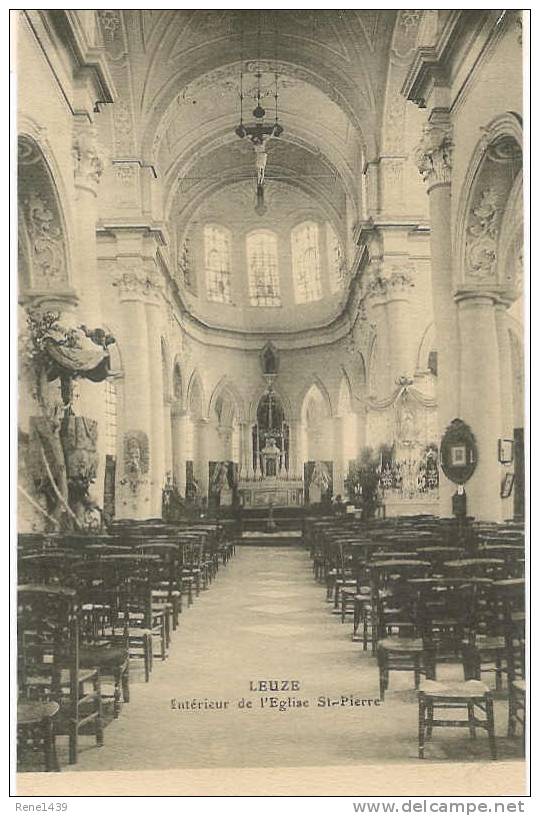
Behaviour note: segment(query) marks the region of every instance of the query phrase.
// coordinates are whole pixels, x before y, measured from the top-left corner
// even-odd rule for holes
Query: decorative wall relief
[[[93,129],[86,126],[76,128],[73,140],[72,153],[74,161],[74,173],[76,182],[90,184],[94,186],[98,184],[103,173],[104,165],[103,160],[98,150],[96,139],[96,135]]]
[[[32,285],[37,288],[42,287],[50,289],[67,283],[67,274],[63,241],[63,235],[59,219],[51,199],[36,191],[31,191],[23,200],[23,210],[31,251],[31,269]]]
[[[24,263],[21,267],[22,274],[27,276],[21,280],[21,285],[32,289],[61,290],[66,288],[69,282],[68,277],[64,228],[56,191],[47,163],[38,145],[30,137],[22,136],[18,138],[18,195],[20,219],[19,224],[19,245],[23,250]]]
[[[148,484],[149,462],[149,443],[147,434],[143,431],[129,431],[124,434],[124,457],[123,468],[124,472],[123,477],[120,481],[120,484],[127,485],[133,494],[136,495],[142,486]]]
[[[453,143],[451,126],[444,120],[439,123],[429,123],[424,128],[420,142],[415,151],[415,158],[418,169],[429,190],[434,184],[450,184],[453,160]]]
[[[477,203],[472,209],[467,230],[465,257],[467,276],[479,282],[490,282],[495,279],[496,275],[498,228],[497,223],[499,210],[498,205],[498,197],[494,190],[488,188],[480,193]]]

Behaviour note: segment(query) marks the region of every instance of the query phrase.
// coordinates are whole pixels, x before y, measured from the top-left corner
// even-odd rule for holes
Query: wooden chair
[[[422,674],[429,678],[435,678],[435,653],[433,645],[425,639],[425,634],[418,622],[415,594],[408,583],[404,575],[393,577],[386,588],[387,594],[379,593],[375,600],[377,620],[376,647],[379,675],[379,694],[382,701],[389,685],[389,676],[391,671],[412,672],[414,676],[414,687],[418,688]]]
[[[425,746],[426,742],[431,739],[433,727],[467,727],[472,739],[476,739],[476,729],[481,728],[487,731],[492,759],[497,759],[495,736],[495,730],[492,695],[487,686],[479,680],[470,680],[454,683],[442,683],[431,679],[427,679],[421,683],[418,694],[419,704],[419,719],[418,748],[419,758],[424,760]],[[467,719],[435,719],[435,713],[440,710],[467,710]],[[476,713],[482,713],[484,717],[478,717]]]
[[[74,574],[78,596],[81,607],[81,619],[79,653],[79,660],[81,667],[89,668],[94,667],[99,669],[101,680],[113,682],[113,717],[118,718],[122,703],[130,703],[129,670],[129,639],[123,628],[117,626],[118,618],[118,585],[115,571],[101,559],[95,560],[86,559],[75,567]],[[102,699],[106,697],[102,687]]]
[[[27,702],[55,702],[58,706],[54,727],[57,734],[66,734],[69,738],[69,763],[77,763],[79,736],[82,728],[92,727],[98,748],[103,743],[102,707],[99,672],[96,668],[86,669],[79,665],[79,631],[80,611],[75,590],[69,588],[54,586],[23,585],[18,588],[18,672],[19,700]]]
[[[48,772],[60,770],[56,750],[54,719],[60,709],[56,701],[27,701],[19,700],[17,706],[17,725],[18,759],[20,759],[26,746],[31,747],[35,750],[36,746],[42,748],[44,759],[44,770]]]

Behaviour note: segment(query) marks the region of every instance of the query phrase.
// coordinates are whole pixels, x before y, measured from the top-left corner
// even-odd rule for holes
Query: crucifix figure
[[[271,136],[262,133],[254,135],[251,139],[255,153],[255,160],[257,176],[257,186],[261,188],[264,184],[265,171],[267,160],[267,154],[265,144]]]

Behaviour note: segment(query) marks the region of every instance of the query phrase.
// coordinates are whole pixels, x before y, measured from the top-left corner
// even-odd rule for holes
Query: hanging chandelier
[[[257,203],[255,208],[257,213],[262,214],[266,211],[264,200],[264,189],[267,154],[266,145],[270,138],[278,138],[284,131],[279,121],[278,103],[279,99],[278,82],[279,78],[277,56],[277,22],[275,26],[275,55],[274,78],[274,122],[268,121],[267,112],[261,101],[263,97],[261,81],[263,77],[263,72],[261,68],[261,11],[258,15],[257,38],[257,52],[256,89],[248,89],[248,93],[256,102],[256,107],[251,111],[255,121],[250,123],[244,123],[244,102],[246,95],[244,88],[244,32],[242,28],[239,101],[240,105],[240,123],[235,129],[236,134],[240,139],[249,138],[252,144],[255,158]]]

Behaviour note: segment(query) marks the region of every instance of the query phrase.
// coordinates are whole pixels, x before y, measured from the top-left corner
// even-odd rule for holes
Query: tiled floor
[[[217,581],[183,614],[167,662],[156,662],[149,685],[133,676],[131,702],[123,708],[120,718],[105,728],[105,745],[97,750],[91,738],[82,738],[79,762],[74,766],[63,766],[63,771],[123,770],[181,768],[343,765],[387,761],[406,763],[416,761],[417,705],[410,674],[391,675],[390,688],[383,706],[317,707],[318,697],[357,696],[366,700],[378,697],[378,674],[374,659],[351,640],[351,623],[342,624],[325,602],[324,589],[313,581],[308,554],[299,548],[240,548],[228,567],[220,569]],[[427,749],[427,760],[490,761],[484,732],[472,743],[465,729],[438,729]],[[301,690],[273,696],[309,700],[309,706],[280,709],[260,708],[260,698],[273,695],[250,692],[249,682],[269,678],[299,681]],[[496,724],[500,757],[505,760],[519,756],[519,740],[505,739],[507,702],[496,701]],[[181,702],[201,701],[202,709],[171,709],[171,699]],[[205,702],[228,702],[226,709],[205,708]],[[459,677],[459,671],[446,666],[441,669],[441,678],[451,673]],[[253,707],[237,707],[241,700],[252,702]],[[65,738],[57,739],[63,756]]]

